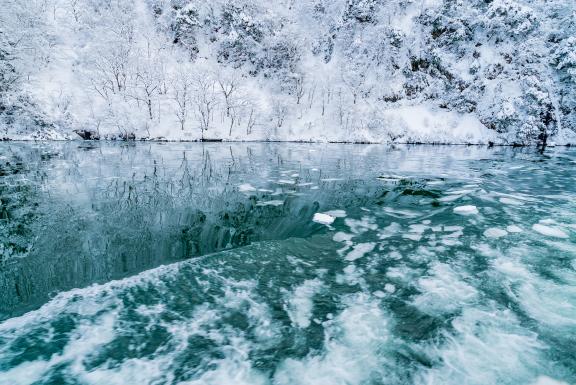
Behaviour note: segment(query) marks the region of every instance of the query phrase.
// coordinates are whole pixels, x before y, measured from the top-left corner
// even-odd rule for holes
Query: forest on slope
[[[94,138],[193,140],[203,139],[453,143],[499,143],[503,144],[576,143],[576,4],[570,0],[287,0],[274,1],[249,0],[4,0],[0,10],[0,139],[56,139],[79,138],[76,132]]]

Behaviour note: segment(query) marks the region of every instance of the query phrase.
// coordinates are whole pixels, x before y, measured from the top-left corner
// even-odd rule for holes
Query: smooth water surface
[[[530,149],[463,147],[295,144],[77,143],[0,143],[0,385],[8,384],[278,384],[493,384],[576,383],[576,150],[551,148],[542,154]]]

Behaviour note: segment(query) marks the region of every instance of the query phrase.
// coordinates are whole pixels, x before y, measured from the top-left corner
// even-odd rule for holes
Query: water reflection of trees
[[[305,237],[324,229],[310,220],[317,210],[356,208],[379,204],[420,202],[422,196],[414,185],[397,187],[386,185],[376,180],[380,169],[397,170],[412,164],[408,153],[380,148],[372,154],[369,147],[343,147],[324,152],[317,146],[277,144],[171,144],[153,143],[88,144],[83,142],[52,144],[10,144],[25,167],[15,184],[15,177],[0,177],[0,195],[13,197],[14,193],[6,187],[18,189],[27,200],[14,200],[14,207],[4,217],[16,218],[10,212],[33,212],[29,222],[19,219],[12,223],[28,229],[21,242],[32,247],[25,256],[4,263],[0,272],[0,318],[17,308],[19,312],[43,303],[53,292],[123,277],[160,265],[228,248],[243,246],[260,240]],[[439,157],[431,163],[442,171],[456,169],[449,157]],[[241,192],[237,186],[248,182],[262,191]],[[416,153],[417,168],[425,169],[430,164],[420,160],[427,154]],[[279,181],[290,177],[294,183],[283,184]],[[279,205],[261,205],[269,201],[280,202]]]

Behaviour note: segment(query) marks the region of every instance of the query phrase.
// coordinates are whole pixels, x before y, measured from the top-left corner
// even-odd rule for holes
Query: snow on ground
[[[131,0],[110,3],[99,0],[50,0],[22,3],[15,0],[7,0],[0,15],[0,53],[7,51],[19,82],[8,92],[0,87],[0,99],[11,113],[0,117],[0,137],[11,139],[78,139],[75,130],[90,130],[104,139],[130,138],[152,140],[300,141],[331,142],[485,144],[537,143],[545,132],[551,145],[576,143],[572,105],[573,41],[556,30],[572,8],[558,0],[552,13],[532,2],[508,13],[508,3],[488,7],[481,1],[454,11],[443,1],[391,2],[384,8],[361,2],[334,1],[319,8],[301,0],[289,6],[261,1],[239,2],[230,8],[225,0],[205,1]],[[473,20],[478,36],[472,37],[460,30],[431,30],[444,20],[455,25],[466,25]],[[547,46],[551,40],[535,39],[546,34],[554,35],[558,45],[552,53]],[[525,39],[531,42],[523,55],[516,54]],[[329,31],[338,31],[326,41]],[[522,24],[513,18],[522,15]]]

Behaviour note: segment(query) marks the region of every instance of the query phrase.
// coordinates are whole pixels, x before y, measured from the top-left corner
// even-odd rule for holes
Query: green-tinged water
[[[552,148],[541,154],[532,149],[466,147],[291,144],[0,143],[0,384],[120,384],[309,385],[404,384],[576,384],[576,149]]]

